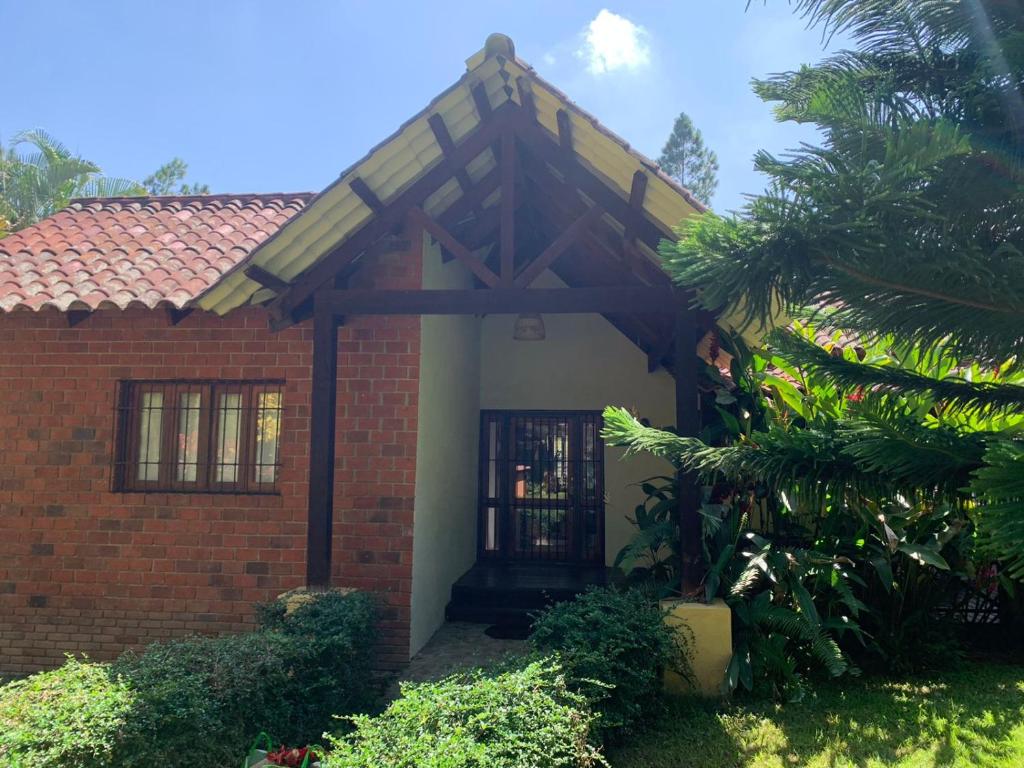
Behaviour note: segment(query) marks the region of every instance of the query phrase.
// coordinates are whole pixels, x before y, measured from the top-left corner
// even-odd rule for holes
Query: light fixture
[[[519,341],[540,341],[546,339],[546,329],[541,315],[536,313],[524,313],[517,316],[514,326],[513,339]]]

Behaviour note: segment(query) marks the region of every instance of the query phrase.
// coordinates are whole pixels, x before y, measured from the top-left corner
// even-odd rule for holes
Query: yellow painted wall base
[[[682,635],[689,650],[695,685],[691,685],[676,673],[667,670],[665,676],[665,685],[667,690],[674,693],[698,693],[705,696],[720,696],[723,692],[722,684],[732,655],[731,620],[731,611],[720,598],[709,604],[665,599],[660,603],[665,613],[665,622]]]

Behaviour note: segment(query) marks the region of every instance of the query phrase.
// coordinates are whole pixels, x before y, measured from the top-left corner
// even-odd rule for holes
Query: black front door
[[[483,411],[481,424],[479,542],[480,557],[491,559],[578,563],[604,563],[604,451],[600,436],[601,414],[596,412],[519,411]]]

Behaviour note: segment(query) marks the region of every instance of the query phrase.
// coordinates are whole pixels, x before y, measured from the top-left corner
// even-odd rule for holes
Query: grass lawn
[[[1024,766],[1024,665],[967,663],[955,672],[938,673],[900,682],[846,680],[842,683],[822,685],[799,703],[778,706],[767,702],[743,702],[715,706],[701,701],[677,700],[670,703],[668,712],[645,734],[607,755],[613,768],[663,768],[667,767],[720,768],[937,768],[941,767],[1018,768]]]

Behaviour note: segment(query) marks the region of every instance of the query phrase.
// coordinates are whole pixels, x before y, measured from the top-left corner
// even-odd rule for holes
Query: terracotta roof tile
[[[313,193],[294,193],[87,199],[73,201],[69,206],[37,224],[0,239],[0,313],[19,308],[96,309],[107,306],[125,308],[136,303],[151,308],[165,303],[179,309],[208,288],[306,205]]]

